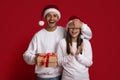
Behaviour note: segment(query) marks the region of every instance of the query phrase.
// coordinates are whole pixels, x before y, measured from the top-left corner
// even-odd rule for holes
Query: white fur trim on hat
[[[72,20],[71,20],[67,23],[66,28],[67,31],[68,29],[68,25],[72,22],[74,21]]]
[[[58,11],[58,10],[54,8],[50,8],[46,10],[45,9],[44,16],[43,15],[44,19],[46,15],[50,12],[55,12],[58,16],[60,20],[61,17],[60,11]]]

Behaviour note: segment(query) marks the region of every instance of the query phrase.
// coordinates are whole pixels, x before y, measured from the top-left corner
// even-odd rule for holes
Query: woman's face
[[[58,15],[57,14],[53,12],[49,12],[46,16],[45,18],[49,27],[55,27],[57,23],[59,20]]]
[[[73,23],[70,23],[68,24],[69,28],[68,26],[69,32],[72,38],[77,38],[80,32],[80,27],[75,26]]]

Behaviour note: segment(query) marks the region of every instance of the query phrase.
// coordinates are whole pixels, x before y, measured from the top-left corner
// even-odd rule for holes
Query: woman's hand
[[[70,43],[69,42],[70,53],[71,55],[75,55],[75,52],[74,52],[72,47]]]
[[[79,45],[77,51],[76,50],[76,54],[77,56],[80,52],[82,55],[82,49],[83,45],[81,45],[83,44]]]

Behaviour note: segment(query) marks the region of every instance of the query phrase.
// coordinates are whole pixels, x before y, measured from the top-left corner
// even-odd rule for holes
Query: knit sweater
[[[58,65],[63,67],[62,80],[89,80],[89,74],[88,70],[89,68],[92,64],[92,50],[91,45],[89,41],[90,40],[83,39],[83,41],[82,54],[79,54],[74,56],[70,54],[68,56],[66,49],[66,40],[64,39],[62,39],[59,44],[58,47],[57,53],[58,55]],[[72,42],[72,47],[74,52],[76,52],[77,48],[76,45],[78,44],[74,42],[73,44]]]

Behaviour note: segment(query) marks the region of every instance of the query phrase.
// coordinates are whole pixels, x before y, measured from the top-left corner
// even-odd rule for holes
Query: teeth
[[[55,21],[51,21],[49,22],[53,22]]]
[[[76,35],[78,33],[73,33],[71,34]]]
[[[50,24],[54,24],[56,22],[49,22]]]
[[[77,33],[72,33],[75,34]]]

